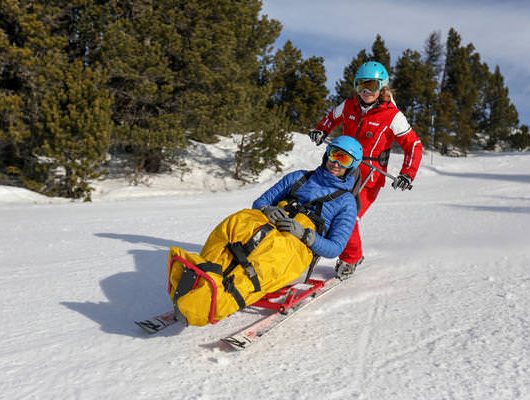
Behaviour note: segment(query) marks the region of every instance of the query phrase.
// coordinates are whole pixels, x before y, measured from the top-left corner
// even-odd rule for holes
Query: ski
[[[169,311],[165,313],[142,321],[135,321],[135,324],[142,328],[145,332],[149,334],[153,334],[157,333],[163,329],[174,324],[178,321],[174,311]]]
[[[327,293],[332,289],[338,286],[342,281],[336,278],[333,278],[323,281],[322,287],[295,305],[285,310],[280,308],[273,313],[259,320],[251,325],[232,335],[221,339],[222,342],[228,345],[233,349],[239,351],[247,348],[253,344],[259,341],[259,339],[272,330],[277,327],[296,313],[310,304],[316,299]],[[292,287],[296,289],[296,284]]]
[[[282,290],[265,296],[270,298],[254,303],[254,307],[274,309],[273,313],[260,319],[254,323],[238,332],[230,336],[222,338],[221,341],[228,345],[235,350],[243,350],[256,342],[267,333],[288,319],[295,313],[340,284],[342,281],[336,278],[331,278],[325,281],[311,280],[314,285],[308,285],[301,283],[290,285]],[[175,312],[172,310],[145,320],[133,322],[147,333],[151,335],[155,334],[168,327],[178,322]],[[318,283],[316,291],[315,289],[314,282]],[[298,300],[293,301],[293,299],[302,299]]]

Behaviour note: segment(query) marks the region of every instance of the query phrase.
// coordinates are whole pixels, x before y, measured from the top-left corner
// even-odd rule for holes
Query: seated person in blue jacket
[[[315,171],[308,171],[300,170],[289,173],[254,201],[252,208],[261,210],[279,230],[289,232],[300,239],[311,249],[314,254],[327,258],[335,258],[343,251],[355,225],[357,213],[357,201],[352,192],[358,175],[356,171],[362,159],[362,148],[358,141],[349,136],[339,136],[329,144],[323,157],[322,163]],[[306,229],[292,217],[301,210],[316,218],[322,229]],[[354,272],[353,268],[348,269],[338,268],[337,272],[338,278],[345,279]],[[284,208],[277,206],[283,200],[289,200],[289,205]],[[297,210],[289,215],[290,207]]]

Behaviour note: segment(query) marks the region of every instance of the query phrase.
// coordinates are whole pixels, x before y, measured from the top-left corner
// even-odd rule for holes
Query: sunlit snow
[[[353,278],[282,325],[244,352],[232,353],[218,341],[258,318],[254,312],[240,312],[213,326],[183,328],[177,324],[154,336],[147,336],[133,322],[171,309],[166,290],[166,254],[171,245],[198,252],[213,227],[230,213],[245,207],[281,176],[266,171],[258,183],[242,186],[231,178],[225,159],[233,153],[234,143],[227,138],[216,145],[196,145],[190,165],[192,174],[181,179],[179,175],[150,178],[150,186],[128,186],[121,180],[98,182],[92,204],[51,199],[23,190],[0,186],[0,299],[2,315],[0,350],[0,397],[7,399],[488,399],[530,399],[530,153],[474,153],[465,158],[447,158],[427,152],[412,191],[396,192],[388,185],[360,223],[366,259]],[[284,160],[287,170],[311,168],[319,164],[324,148],[314,146],[306,136],[295,135],[295,148]],[[334,260],[322,259],[315,274],[330,277]],[[398,174],[402,156],[392,154],[390,172]]]

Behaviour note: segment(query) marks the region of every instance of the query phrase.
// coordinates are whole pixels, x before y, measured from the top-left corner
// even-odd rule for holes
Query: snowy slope
[[[530,154],[479,154],[457,159],[426,156],[412,192],[396,192],[387,187],[361,223],[367,259],[354,278],[277,329],[255,346],[242,353],[229,353],[217,340],[257,318],[250,313],[237,313],[214,326],[182,328],[175,326],[156,336],[147,338],[132,322],[171,308],[166,291],[165,263],[168,246],[176,245],[198,252],[212,228],[228,214],[245,207],[278,177],[264,174],[261,183],[240,188],[225,173],[197,169],[193,180],[155,179],[150,189],[144,187],[126,188],[118,182],[101,182],[92,204],[46,199],[28,192],[0,187],[0,297],[2,316],[0,351],[0,397],[7,399],[459,399],[530,399],[530,239]],[[296,148],[286,160],[289,169],[312,167],[319,162],[323,148],[315,148],[306,137],[295,136]],[[316,273],[329,276],[334,260],[322,260]],[[392,173],[399,171],[400,154],[391,156]]]

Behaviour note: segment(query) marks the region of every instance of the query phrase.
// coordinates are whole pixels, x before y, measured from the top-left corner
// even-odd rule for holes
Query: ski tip
[[[151,335],[156,333],[160,331],[161,327],[160,325],[153,324],[152,321],[146,320],[144,321],[134,321],[135,324],[141,328],[145,332]]]
[[[246,338],[244,337],[237,338],[232,336],[228,337],[226,337],[221,339],[222,342],[229,346],[232,350],[239,351],[243,350],[249,346],[252,342]]]
[[[170,311],[152,318],[140,321],[134,321],[136,325],[143,329],[143,330],[149,334],[154,334],[169,326],[174,324],[178,322],[174,311]]]

